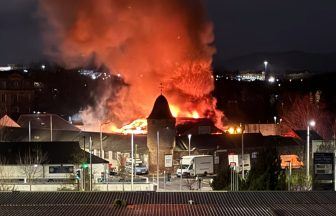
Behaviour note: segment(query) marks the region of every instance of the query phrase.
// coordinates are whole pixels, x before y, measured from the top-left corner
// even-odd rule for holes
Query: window
[[[3,89],[6,89],[6,81],[1,81],[0,83],[0,87]]]
[[[73,173],[74,171],[74,167],[72,166],[49,166],[49,173]]]
[[[14,81],[13,84],[15,88],[18,88],[19,86],[19,81]]]
[[[258,152],[252,152],[252,156],[251,154],[252,159],[256,159],[257,157]]]

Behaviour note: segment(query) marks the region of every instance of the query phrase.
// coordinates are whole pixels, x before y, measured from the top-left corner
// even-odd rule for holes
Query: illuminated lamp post
[[[310,156],[310,142],[309,144],[310,140],[310,127],[314,127],[316,124],[317,123],[313,120],[312,120],[308,122],[307,129],[307,138],[306,155],[306,174],[307,180],[309,179],[309,175],[310,163],[309,164]]]
[[[265,60],[264,63],[264,65],[265,75],[267,70],[268,61]]]

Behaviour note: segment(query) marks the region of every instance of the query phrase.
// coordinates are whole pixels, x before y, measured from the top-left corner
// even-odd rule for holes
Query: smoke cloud
[[[40,9],[44,23],[46,54],[69,67],[75,67],[83,65],[94,57],[95,65],[107,65],[111,74],[119,74],[125,83],[122,87],[118,86],[107,87],[102,95],[97,95],[98,105],[94,107],[90,107],[82,112],[85,122],[92,122],[92,119],[109,120],[120,126],[137,118],[148,116],[152,108],[155,99],[160,93],[160,83],[163,83],[163,93],[171,104],[179,109],[179,115],[183,116],[196,110],[202,117],[211,117],[219,123],[223,113],[216,111],[216,101],[211,95],[214,85],[211,67],[212,56],[216,50],[212,44],[214,39],[212,23],[208,20],[201,0],[70,0],[40,0]]]

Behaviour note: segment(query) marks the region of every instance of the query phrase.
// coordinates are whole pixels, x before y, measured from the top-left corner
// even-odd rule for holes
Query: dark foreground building
[[[50,193],[46,192],[2,192],[0,195],[0,207],[1,215],[64,215],[125,215],[129,216],[134,215],[184,215],[204,215],[208,216],[213,215],[318,215],[336,215],[336,192],[54,192]]]

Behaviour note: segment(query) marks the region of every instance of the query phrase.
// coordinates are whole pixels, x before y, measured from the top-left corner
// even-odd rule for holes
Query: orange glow
[[[236,133],[240,134],[241,132],[242,134],[242,130],[239,126],[237,129],[236,127]]]
[[[197,111],[193,111],[192,113],[192,117],[197,119],[198,118],[200,117]]]
[[[174,105],[171,104],[169,105],[170,109],[171,112],[174,117],[178,117],[180,111],[178,107]]]
[[[59,63],[64,64],[69,68],[79,68],[91,61],[93,56],[96,69],[103,65],[111,72],[107,75],[118,77],[119,82],[115,82],[113,86],[107,85],[96,98],[95,106],[90,106],[81,111],[81,117],[86,128],[97,119],[104,119],[114,122],[120,130],[123,123],[130,122],[139,117],[145,118],[151,111],[155,98],[159,95],[158,82],[162,82],[163,92],[169,102],[173,116],[180,117],[201,118],[205,117],[213,120],[218,128],[222,128],[223,113],[216,109],[217,101],[212,95],[214,88],[214,83],[212,67],[212,57],[215,52],[213,26],[206,16],[206,11],[201,0],[186,1],[176,0],[160,1],[154,0],[144,1],[136,1],[84,0],[79,5],[76,1],[56,0],[39,0],[39,10],[49,28],[44,28],[45,52]],[[175,16],[171,15],[173,10]]]
[[[108,129],[109,131],[110,132],[122,134],[147,134],[147,123],[146,119],[137,119],[135,120],[129,124],[122,126],[124,127],[119,128],[114,125],[109,125]]]
[[[199,113],[195,110],[190,112],[191,111],[182,111],[178,106],[170,104],[169,106],[172,114],[175,117],[184,117],[193,118],[197,119],[201,117]]]
[[[137,119],[135,120],[129,124],[122,127],[121,129],[121,133],[126,134],[132,134],[130,133],[137,134],[146,134],[147,132],[147,120],[145,119]]]
[[[228,130],[228,131],[230,134],[234,134],[235,133],[235,129],[232,127],[231,126]]]

